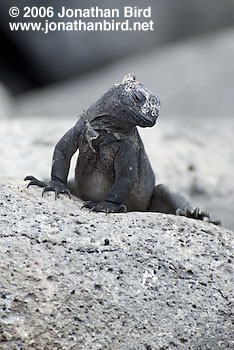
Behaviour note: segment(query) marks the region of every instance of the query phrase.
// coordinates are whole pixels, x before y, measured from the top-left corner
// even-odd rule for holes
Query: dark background
[[[81,76],[113,61],[118,60],[135,53],[143,52],[167,43],[226,27],[234,24],[234,0],[148,0],[142,1],[134,0],[124,1],[102,0],[98,1],[84,0],[78,1],[73,0],[65,1],[58,0],[54,1],[32,0],[0,0],[0,43],[1,47],[0,62],[0,79],[14,95],[28,90],[43,86],[73,77]],[[141,8],[152,6],[152,18],[154,22],[155,31],[139,32],[51,32],[46,35],[44,33],[29,31],[13,32],[9,30],[9,21],[15,21],[9,15],[10,6],[18,6],[22,14],[24,6],[47,6],[53,6],[56,13],[63,5],[69,8],[88,8],[92,6],[98,6],[104,8],[113,8],[127,6],[137,6]],[[16,20],[21,21],[26,20],[20,15]],[[38,21],[42,19],[32,19],[27,20]]]

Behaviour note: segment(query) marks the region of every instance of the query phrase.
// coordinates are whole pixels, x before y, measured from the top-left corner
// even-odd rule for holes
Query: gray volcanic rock
[[[1,350],[36,349],[141,349],[164,350],[168,349],[217,350],[234,349],[234,300],[233,296],[234,282],[233,276],[234,246],[233,232],[207,223],[179,217],[154,213],[102,214],[80,210],[81,201],[61,196],[56,202],[52,193],[41,198],[41,189],[32,187],[27,190],[24,181],[8,178],[0,178],[0,242],[1,246],[0,263],[1,267],[0,282],[0,346]]]

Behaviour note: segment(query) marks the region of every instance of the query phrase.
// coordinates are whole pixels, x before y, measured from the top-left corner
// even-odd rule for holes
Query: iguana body
[[[71,157],[79,148],[79,153],[75,173],[75,178],[70,188],[74,194],[85,201],[84,207],[97,211],[111,212],[136,211],[156,211],[165,213],[178,214],[201,219],[210,216],[206,213],[200,213],[198,207],[192,212],[192,206],[180,195],[171,191],[164,185],[155,186],[155,177],[140,137],[136,127],[152,127],[156,122],[160,108],[160,100],[135,79],[132,75],[128,75],[121,84],[115,85],[84,113],[78,120],[74,127],[65,134],[55,147],[50,182],[42,182],[31,176],[25,178],[30,181],[29,185],[36,185],[44,187],[43,193],[47,191],[55,191],[56,197],[61,193],[69,193],[67,181]]]

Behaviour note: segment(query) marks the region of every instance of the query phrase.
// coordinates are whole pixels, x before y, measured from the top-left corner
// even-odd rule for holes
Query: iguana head
[[[123,132],[127,132],[136,126],[145,127],[152,127],[156,122],[159,115],[160,107],[160,103],[159,99],[140,83],[136,79],[133,74],[128,74],[124,79],[122,83],[115,85],[109,90],[93,105],[87,110],[87,117],[92,126],[96,129],[104,129],[114,131],[118,130]]]
[[[160,103],[159,98],[155,96],[146,88],[142,84],[138,82],[133,74],[129,74],[124,77],[123,82],[117,86],[119,91],[118,95],[120,101],[126,109],[136,125],[143,127],[150,127],[154,125],[159,115],[160,109]]]

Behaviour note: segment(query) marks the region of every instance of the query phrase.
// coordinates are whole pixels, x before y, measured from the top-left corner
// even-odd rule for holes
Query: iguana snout
[[[120,90],[122,87],[123,91],[123,99],[124,103],[132,113],[136,124],[142,127],[151,127],[155,124],[160,112],[160,102],[159,98],[154,95],[146,88],[142,84],[138,82],[133,74],[130,74],[124,77],[123,83],[119,85]]]

